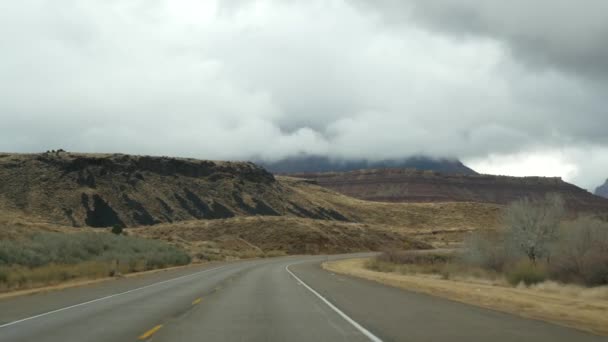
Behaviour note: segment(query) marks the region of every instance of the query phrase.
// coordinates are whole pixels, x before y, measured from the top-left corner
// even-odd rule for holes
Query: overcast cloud
[[[516,175],[557,175],[590,189],[608,177],[608,114],[605,103],[608,93],[608,3],[602,0],[579,2],[565,0],[517,1],[464,0],[306,1],[222,1],[131,0],[67,1],[19,0],[0,3],[0,150],[28,152],[59,148],[75,151],[135,153],[221,159],[279,158],[296,153],[326,154],[335,157],[394,158],[420,154],[460,158],[480,171]]]

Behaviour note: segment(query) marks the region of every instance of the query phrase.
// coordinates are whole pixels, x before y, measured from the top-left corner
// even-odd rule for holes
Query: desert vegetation
[[[608,309],[608,223],[590,216],[566,220],[563,200],[559,196],[550,195],[545,198],[533,200],[525,199],[513,203],[504,209],[500,229],[479,230],[469,233],[461,248],[449,249],[417,250],[389,249],[372,259],[354,259],[327,263],[323,266],[330,271],[364,278],[397,287],[532,318],[544,320],[608,336],[608,323],[606,313]]]
[[[69,233],[39,232],[23,238],[12,240],[0,240],[0,291],[28,288],[53,284],[73,279],[96,278],[190,263],[190,257],[186,252],[165,242],[114,234],[107,232],[89,232]]]
[[[406,233],[401,233],[365,224],[280,216],[260,216],[258,217],[238,217],[220,220],[201,220],[185,221],[169,224],[138,228],[128,228],[127,232],[132,236],[139,236],[150,239],[163,240],[179,246],[187,250],[194,259],[204,261],[300,254],[328,254],[378,250],[384,247],[406,249],[430,249],[430,245],[411,237]]]
[[[511,204],[504,211],[504,229],[496,231],[480,231],[471,233],[466,239],[461,251],[421,253],[417,251],[406,251],[390,250],[368,262],[368,267],[374,270],[407,273],[436,273],[445,278],[464,275],[490,279],[496,281],[503,280],[512,286],[537,284],[547,280],[590,286],[608,285],[608,224],[598,219],[586,217],[564,222],[565,209],[563,200],[558,195],[549,195],[541,200],[522,199]]]

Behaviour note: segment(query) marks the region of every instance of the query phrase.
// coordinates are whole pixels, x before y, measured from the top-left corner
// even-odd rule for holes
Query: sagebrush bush
[[[185,251],[161,241],[104,233],[85,232],[68,234],[60,233],[42,233],[36,234],[27,239],[17,240],[0,240],[0,283],[9,284],[11,288],[24,287],[34,284],[49,284],[74,278],[107,276],[116,272],[125,273],[159,268],[176,265],[183,265],[190,262],[190,257]]]
[[[394,272],[404,274],[420,274],[435,273],[446,274],[446,265],[451,265],[451,262],[455,260],[456,256],[452,252],[438,251],[409,251],[389,250],[382,253],[375,258],[371,259],[366,263],[365,267],[371,270],[383,272]]]
[[[447,253],[434,253],[414,251],[387,250],[379,255],[377,258],[380,261],[388,262],[398,264],[419,264],[417,265],[426,264],[424,265],[443,264],[448,263],[454,259],[454,255]]]
[[[393,263],[385,261],[380,260],[377,258],[373,258],[368,260],[367,259],[365,266],[366,268],[374,271],[383,272],[394,272],[398,266]]]
[[[23,240],[0,241],[0,265],[17,265],[31,267],[37,267],[53,263],[58,264],[73,264],[85,261],[95,260],[99,261],[120,260],[120,262],[128,263],[132,260],[145,260],[150,266],[187,264],[191,259],[183,250],[161,241],[103,233],[84,232],[68,234],[58,233],[40,233]]]
[[[534,201],[524,200],[515,202],[507,208],[505,216],[506,229],[502,232],[493,235],[477,233],[473,234],[465,243],[464,261],[468,264],[505,273],[509,282],[516,283],[523,281],[527,283],[535,282],[542,278],[548,278],[568,283],[577,283],[592,286],[608,284],[608,224],[597,219],[583,218],[568,222],[559,222],[564,214],[563,201],[556,196],[548,196],[544,201]],[[526,259],[528,263],[521,262]]]
[[[475,232],[465,239],[465,247],[462,256],[462,260],[466,263],[478,267],[498,272],[502,272],[507,264],[517,257],[514,253],[510,253],[509,249],[505,247],[504,242],[499,234]]]
[[[516,201],[505,210],[505,230],[491,232],[475,232],[465,239],[464,249],[460,255],[432,252],[388,250],[367,263],[366,267],[375,271],[406,273],[437,273],[447,280],[454,275],[469,275],[475,277],[505,278],[512,285],[524,284],[531,285],[550,279],[568,283],[577,283],[589,286],[599,286],[608,284],[608,223],[597,219],[583,218],[563,223],[564,209],[563,200],[556,195],[548,195],[544,200],[524,200]]]
[[[546,269],[542,264],[534,263],[528,260],[523,260],[510,267],[506,270],[505,275],[507,280],[510,284],[515,286],[522,283],[528,286],[539,283],[545,281],[548,277]]]

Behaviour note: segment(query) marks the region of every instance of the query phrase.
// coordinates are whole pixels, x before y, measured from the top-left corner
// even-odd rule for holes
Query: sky
[[[479,172],[508,175],[558,176],[590,190],[608,178],[608,1],[537,0],[532,2],[521,0],[259,0],[63,0],[22,0],[0,2],[0,152],[34,152],[60,148],[83,152],[114,152],[219,159],[275,159],[302,153],[325,155],[335,158],[364,158],[372,160],[422,155],[460,159]]]

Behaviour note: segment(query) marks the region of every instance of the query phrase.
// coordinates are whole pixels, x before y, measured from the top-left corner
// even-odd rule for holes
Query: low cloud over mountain
[[[69,150],[91,152],[120,152],[222,159],[279,159],[300,153],[351,159],[381,160],[419,155],[460,159],[482,173],[490,163],[497,173],[558,175],[587,188],[601,183],[608,168],[605,99],[608,94],[608,25],[603,17],[608,5],[599,0],[582,3],[567,1],[506,2],[473,0],[341,1],[143,1],[72,1],[62,6],[43,0],[27,0],[2,4],[0,39],[0,89],[3,95],[0,104],[0,150],[26,152],[62,147]],[[549,157],[559,166],[550,170],[519,163],[506,163],[515,156],[523,161]]]

